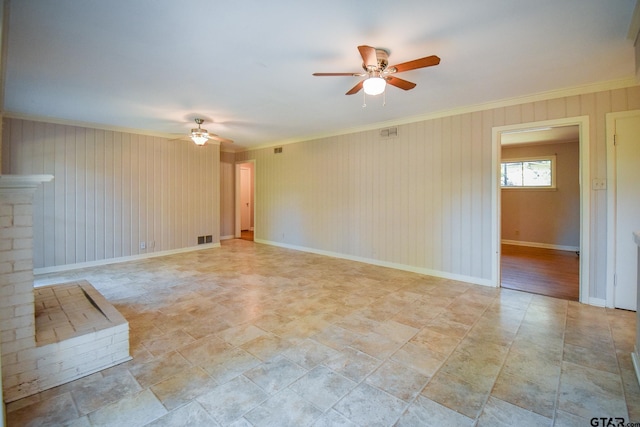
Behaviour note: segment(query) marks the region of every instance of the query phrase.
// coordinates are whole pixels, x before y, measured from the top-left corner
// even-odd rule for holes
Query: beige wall
[[[491,184],[497,173],[492,168],[492,127],[579,116],[589,116],[590,163],[588,167],[593,178],[606,178],[606,155],[605,116],[607,112],[640,109],[640,87],[634,87],[561,97],[425,120],[399,126],[399,137],[383,140],[372,130],[285,145],[282,154],[274,154],[272,147],[239,153],[236,160],[256,159],[256,240],[263,241],[452,277],[489,284],[492,278],[492,213]],[[606,299],[606,191],[591,191],[590,224],[591,243],[590,297]]]
[[[219,242],[220,222],[220,162],[219,145],[209,144],[200,148],[187,141],[172,141],[157,137],[16,119],[5,118],[3,130],[3,174],[53,174],[54,180],[43,185],[34,196],[34,266],[38,268],[70,265],[193,247],[197,245],[197,236],[212,234],[214,243]],[[148,247],[144,250],[139,247],[143,240]]]
[[[530,243],[578,248],[580,244],[580,197],[579,174],[579,142],[538,145],[521,147],[515,146],[502,148],[502,160],[509,159],[556,155],[556,191],[510,189],[502,190],[502,200],[501,219],[502,239]]]

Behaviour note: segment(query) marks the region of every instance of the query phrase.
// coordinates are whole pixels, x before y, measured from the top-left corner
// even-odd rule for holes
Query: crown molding
[[[221,151],[237,153],[259,150],[279,146],[366,131],[393,126],[481,111],[498,108],[571,96],[582,95],[609,90],[621,89],[639,85],[634,77],[584,85],[549,91],[523,96],[504,99],[417,115],[407,117],[403,119],[380,122],[360,127],[346,128],[327,133],[309,135],[277,141],[273,141],[252,147],[233,149],[226,148]],[[145,129],[130,128],[44,116],[38,116],[6,111],[3,117],[10,118],[96,129],[172,139],[179,139],[180,135],[159,132]]]
[[[558,98],[590,94],[610,90],[622,89],[639,85],[634,77],[621,79],[548,91],[517,97],[508,98],[477,104],[406,117],[403,119],[380,122],[354,128],[347,128],[333,132],[312,135],[267,143],[259,146],[238,150],[236,153],[263,149],[342,135],[373,130],[386,127],[400,125],[476,112],[522,104],[549,100]]]

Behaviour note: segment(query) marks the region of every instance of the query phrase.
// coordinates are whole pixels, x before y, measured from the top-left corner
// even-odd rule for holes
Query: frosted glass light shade
[[[371,77],[363,81],[363,85],[364,91],[367,95],[371,95],[373,96],[378,95],[384,92],[386,85],[386,80],[380,77]]]
[[[196,145],[203,145],[207,142],[208,138],[202,134],[196,133],[192,133],[191,138]]]

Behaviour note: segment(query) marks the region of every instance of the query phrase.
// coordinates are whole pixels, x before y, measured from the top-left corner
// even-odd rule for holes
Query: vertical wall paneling
[[[5,163],[4,174],[53,174],[54,180],[43,185],[34,198],[34,267],[44,268],[107,260],[157,251],[179,250],[196,245],[196,232],[212,235],[215,244],[219,238],[219,153],[217,146],[196,147],[192,144],[172,141],[156,137],[17,119],[4,118],[3,154],[10,162]],[[154,246],[141,250],[139,242],[155,242]]]
[[[356,257],[468,280],[486,284],[495,283],[493,239],[498,232],[492,201],[492,187],[496,178],[492,129],[502,126],[581,116],[589,116],[590,148],[589,164],[584,165],[593,177],[605,177],[606,165],[604,118],[607,112],[640,107],[640,87],[549,99],[424,120],[399,126],[400,134],[398,138],[381,139],[377,129],[286,145],[282,154],[274,155],[272,148],[253,150],[237,154],[237,160],[255,159],[258,169],[257,240]],[[589,235],[592,242],[589,278],[589,295],[600,299],[605,291],[606,215],[605,192],[590,192]]]

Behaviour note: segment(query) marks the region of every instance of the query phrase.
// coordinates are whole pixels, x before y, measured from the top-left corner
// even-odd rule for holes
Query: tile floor
[[[38,285],[88,279],[130,321],[132,361],[7,405],[8,426],[64,425],[69,426],[280,426],[589,426],[591,417],[623,417],[627,421],[640,421],[640,391],[629,356],[634,347],[635,313],[592,307],[573,302],[508,290],[499,290],[237,240],[224,241],[220,248],[39,277]]]

